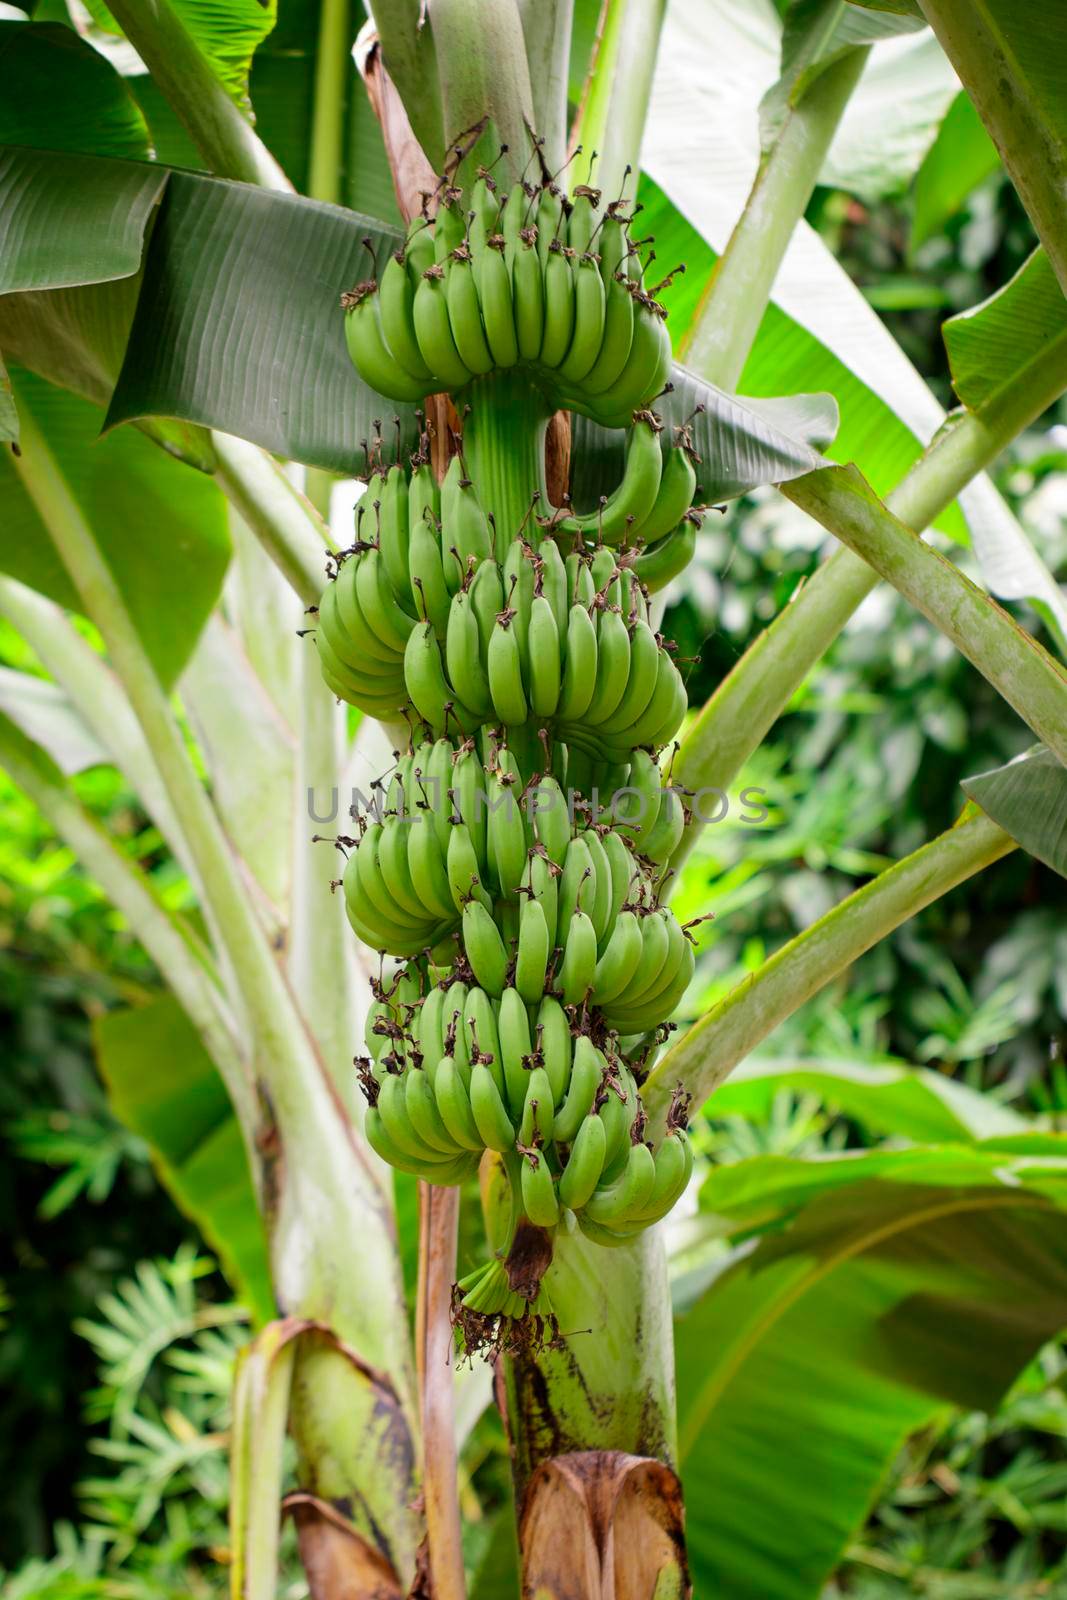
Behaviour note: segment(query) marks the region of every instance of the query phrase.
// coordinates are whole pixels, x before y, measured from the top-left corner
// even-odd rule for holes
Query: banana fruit
[[[343,297],[347,347],[360,376],[382,396],[409,404],[446,391],[457,396],[449,462],[440,482],[431,465],[431,417],[409,462],[387,460],[381,423],[376,422],[351,547],[339,553],[309,627],[327,688],[359,710],[410,732],[392,767],[353,808],[355,836],[336,839],[345,859],[339,884],[353,932],[383,958],[357,1064],[368,1144],[395,1169],[447,1187],[491,1179],[507,1186],[511,1214],[491,1257],[458,1283],[464,1333],[551,1309],[537,1283],[509,1275],[509,1251],[523,1222],[547,1234],[578,1228],[603,1247],[621,1246],[666,1215],[690,1185],[694,1165],[681,1086],[657,1140],[649,1142],[639,1086],[695,976],[694,938],[660,896],[689,817],[687,794],[666,779],[662,762],[686,715],[686,686],[649,602],[692,558],[704,509],[689,423],[668,431],[653,407],[671,372],[671,348],[658,289],[645,288],[643,246],[632,241],[627,207],[582,184],[569,197],[547,173],[502,190],[484,166],[466,193],[444,178],[381,271]],[[626,434],[620,481],[589,510],[548,504],[544,482],[503,486],[487,412],[525,382],[549,409],[566,408]],[[497,513],[520,502],[527,507],[518,527]]]
[[[409,487],[393,466],[382,483],[372,482],[373,506],[360,517],[355,545],[343,556],[318,605],[315,638],[325,682],[335,694],[374,716],[423,724],[434,737],[469,735],[488,722],[506,729],[537,727],[602,766],[628,762],[636,749],[661,750],[678,732],[687,704],[684,680],[666,645],[650,624],[647,598],[636,560],[620,559],[604,544],[591,554],[576,549],[565,564],[553,539],[545,538],[539,548],[515,539],[502,566],[492,555],[492,536],[473,485],[462,474],[457,454],[442,487],[438,518],[415,470]],[[373,515],[372,540],[362,537],[369,514]]]
[[[568,198],[547,174],[537,188],[519,184],[502,199],[484,168],[469,195],[445,183],[439,188],[436,216],[415,218],[401,247],[391,255],[380,275],[366,279],[341,296],[348,352],[362,379],[384,397],[410,403],[437,392],[463,390],[489,372],[524,366],[555,409],[563,405],[609,427],[628,427],[632,413],[651,404],[669,378],[672,356],[664,306],[644,286],[621,200],[602,207],[600,192],[583,184]]]

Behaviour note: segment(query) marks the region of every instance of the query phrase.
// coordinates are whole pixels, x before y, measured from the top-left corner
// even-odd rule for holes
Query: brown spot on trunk
[[[546,434],[545,451],[546,485],[551,506],[561,506],[569,492],[571,453],[571,421],[569,413],[561,411],[555,413],[549,421]]]

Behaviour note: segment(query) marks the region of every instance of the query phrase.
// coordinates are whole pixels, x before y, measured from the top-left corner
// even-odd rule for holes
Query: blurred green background
[[[225,1435],[229,1371],[247,1319],[154,1176],[145,1147],[112,1118],[92,1059],[92,1018],[157,986],[155,974],[106,903],[27,801],[0,775],[0,1441],[6,1515],[0,1525],[2,1596],[182,1596],[225,1593]],[[757,827],[729,819],[708,829],[678,891],[687,915],[713,911],[689,1008],[694,1014],[862,879],[948,825],[961,807],[960,779],[1007,760],[1031,741],[1022,725],[946,641],[891,594],[878,590],[801,693],[737,785],[764,789],[770,816]],[[1062,881],[1020,852],[917,917],[802,1011],[770,1042],[773,1054],[873,1063],[891,1057],[936,1068],[1050,1126],[1067,1127],[1067,938]],[[907,1594],[961,1600],[1067,1594],[1067,1353],[1048,1348],[995,1416],[958,1416],[906,1445],[865,1528],[826,1593],[872,1600]],[[939,324],[1004,283],[1034,245],[1031,229],[1009,184],[994,174],[973,191],[959,212],[913,252],[914,195],[907,193],[868,207],[839,191],[818,190],[809,215],[945,405],[951,398]],[[822,533],[769,491],[734,505],[702,534],[697,563],[670,595],[665,629],[693,661],[689,699],[698,705],[820,560]],[[1048,415],[999,464],[995,477],[1056,576],[1067,580],[1067,420]],[[707,1161],[732,1162],[763,1151],[806,1156],[863,1144],[862,1130],[809,1096],[778,1093],[760,1124],[706,1115],[697,1138]],[[186,893],[142,815],[115,775],[98,769],[76,780],[80,791],[177,901]],[[486,1413],[468,1448],[462,1494],[473,1545],[495,1526],[488,1515],[508,1494],[500,1424]],[[25,666],[12,635],[1,634],[0,659]],[[285,1593],[305,1592],[291,1563]]]

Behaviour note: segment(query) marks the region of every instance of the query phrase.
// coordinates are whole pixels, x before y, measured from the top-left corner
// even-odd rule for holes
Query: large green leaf
[[[251,109],[248,94],[249,70],[254,52],[275,26],[277,0],[168,0],[169,4],[234,101],[247,111]],[[121,31],[102,0],[86,0],[88,10],[98,24],[116,33]]]
[[[755,1249],[745,1246],[676,1329],[681,1457],[690,1510],[689,1547],[697,1593],[730,1595],[731,1600],[815,1600],[847,1541],[860,1522],[903,1436],[949,1404],[990,1409],[1039,1346],[1067,1322],[1067,1236],[1058,1207],[1067,1201],[1067,1142],[1061,1138],[1042,1167],[998,1152],[880,1152],[876,1163],[869,1157],[787,1162],[768,1157],[714,1173],[701,1199],[737,1231],[780,1218]],[[804,1186],[784,1189],[781,1169],[793,1169]],[[807,1195],[807,1203],[792,1222],[781,1213]]]
[[[0,22],[0,143],[143,159],[150,153],[147,125],[124,80],[106,60],[71,29],[58,23]]]
[[[67,776],[101,764],[111,764],[112,757],[100,742],[62,688],[45,678],[4,667],[0,669],[0,710],[32,741],[46,751],[62,773]]]
[[[872,1064],[836,1060],[770,1057],[743,1061],[706,1102],[705,1111],[709,1117],[738,1116],[759,1120],[769,1113],[774,1097],[782,1090],[817,1095],[821,1101],[855,1120],[871,1134],[921,1141],[959,1141],[1024,1131],[1026,1124],[1018,1115],[987,1096],[936,1071],[892,1062]]]
[[[869,205],[904,192],[932,145],[959,85],[934,36],[927,30],[912,36],[888,40],[874,49],[857,91],[846,107],[820,176],[823,183],[845,189]]]
[[[153,414],[184,419],[243,436],[281,455],[310,464],[352,472],[364,466],[361,442],[372,433],[374,420],[401,416],[406,439],[415,439],[414,410],[373,394],[358,378],[346,352],[340,293],[371,270],[363,239],[369,238],[379,259],[398,242],[398,233],[380,222],[337,207],[203,177],[174,172],[171,177],[146,256],[144,281],[121,374],[109,408],[108,425]]]
[[[966,780],[962,786],[971,799],[1026,850],[1063,876],[1067,878],[1067,769],[1048,750],[1038,749],[1004,766]]]
[[[317,0],[285,0],[274,30],[257,51],[252,65],[251,92],[258,131],[298,191],[307,192],[311,142],[313,95],[324,10]],[[399,214],[380,128],[350,50],[346,52],[340,200],[354,210],[399,225]],[[348,16],[352,43],[363,16],[357,7]]]
[[[661,261],[685,260],[689,270],[663,295],[671,310],[671,329],[684,357],[685,331],[695,315],[719,251],[723,249],[743,208],[760,156],[754,104],[777,76],[778,22],[772,4],[736,0],[681,0],[668,12],[643,153],[645,171],[655,183],[642,181],[642,227],[655,234]],[[774,285],[773,298],[739,384],[743,393],[758,395],[816,389],[830,390],[840,402],[842,421],[834,452],[838,459],[863,461],[865,474],[883,495],[898,482],[920,449],[943,423],[943,411],[885,326],[813,229],[803,222],[795,231]],[[985,477],[976,478],[960,498],[983,569],[989,563],[991,587],[1000,574],[1002,546],[1014,561],[1025,536],[999,494]],[[935,525],[959,539],[967,535],[957,507],[951,507]],[[730,74],[716,70],[722,59],[731,61]],[[898,48],[892,41],[876,51]]]
[[[0,294],[95,283],[130,276],[138,272],[148,218],[166,183],[167,172],[151,165],[86,155],[11,148],[0,150]]]
[[[0,346],[11,360],[100,406],[108,403],[122,362],[140,287],[140,258],[150,213],[168,177],[161,169],[118,162],[82,163],[82,157],[23,149],[0,153],[0,239],[9,249],[0,266],[0,285],[21,292],[0,294]],[[206,471],[213,471],[214,459],[209,437],[202,429],[163,418],[139,422],[140,428],[172,454]]]
[[[984,302],[948,320],[942,328],[955,390],[962,403],[981,417],[995,411],[1002,396],[1014,386],[1029,383],[1032,370],[1051,361],[1067,365],[1067,298],[1060,288],[1045,251],[1038,248],[1012,279]]]
[[[1060,5],[1036,5],[1027,0],[921,0],[922,8],[996,144],[1054,266],[1060,284],[1067,294],[1067,155],[1067,9]]]
[[[215,484],[201,474],[190,472],[149,443],[137,430],[121,429],[100,441],[100,410],[26,372],[15,373],[17,399],[24,419],[32,417],[108,561],[153,662],[165,684],[173,683],[186,661],[218,597],[231,550],[225,504]],[[0,568],[64,605],[78,610],[79,600],[46,527],[8,451],[0,455],[0,487],[5,513],[0,532]]]
[[[1067,374],[1067,304],[1044,250],[1038,248],[1011,281],[982,304],[945,322],[943,331],[956,391],[963,404],[982,420],[994,425],[999,406],[1011,403],[1014,394],[1039,382],[1043,373]],[[1029,598],[1035,602],[1058,637],[1061,650],[1067,656],[1067,598],[1015,519],[1006,519],[991,527],[980,519],[972,526],[972,538],[985,580],[993,592],[1006,599]]]
[[[1000,157],[968,95],[962,90],[952,103],[916,176],[910,246],[913,251],[942,229],[976,187],[1000,166]]]
[[[105,408],[120,369],[140,287],[140,274],[107,282],[0,296],[0,343],[10,359],[55,383]]]
[[[18,441],[18,417],[10,378],[2,356],[0,356],[0,445]]]
[[[925,39],[888,52],[878,51],[867,64],[859,88],[853,92],[854,124],[849,139],[838,138],[837,151],[844,185],[872,199],[899,180],[899,170],[913,171],[915,141],[922,145],[929,116],[929,99],[953,91],[944,86],[951,81],[941,51],[928,52]],[[856,47],[915,32],[923,26],[922,19],[856,11],[837,0],[791,0],[782,28],[781,75],[760,101],[760,138],[765,150],[774,142],[790,109],[797,106],[825,71]]]
[[[699,1192],[700,1213],[710,1232],[730,1236],[777,1228],[814,1198],[861,1184],[952,1187],[962,1189],[994,1182],[1015,1186],[1024,1173],[1029,1186],[1061,1204],[1067,1204],[1067,1140],[1063,1135],[996,1135],[979,1143],[917,1146],[904,1149],[879,1148],[828,1155],[815,1161],[786,1156],[765,1156],[714,1169]],[[1008,1151],[1019,1164],[1014,1171],[1003,1165],[1002,1157]]]
[[[312,131],[312,115],[321,26],[349,26],[352,44],[362,16],[358,8],[342,17],[336,10],[326,18],[318,0],[287,0],[270,31],[254,52],[248,84],[258,135],[273,154],[298,192],[307,191]],[[381,132],[350,51],[346,48],[340,198],[353,209],[397,224],[399,216]],[[129,79],[130,89],[145,114],[159,161],[191,171],[206,171],[204,160],[151,75],[139,74]]]
[[[221,1079],[178,1002],[167,996],[138,1009],[107,1012],[95,1020],[93,1032],[98,1061],[115,1115],[149,1144],[162,1181],[181,1210],[194,1221],[258,1323],[275,1315],[264,1235],[240,1130]]]
[[[850,4],[862,9],[913,17],[921,20],[922,14],[918,0],[849,0]]]
[[[668,266],[683,260],[688,268],[663,295],[677,349],[684,359],[687,330],[696,314],[717,259],[741,214],[761,156],[756,103],[778,76],[779,24],[770,1],[750,6],[742,0],[686,1],[668,11],[643,151],[642,228],[656,236],[658,258]],[[888,493],[944,419],[943,412],[894,339],[813,228],[802,222],[795,231],[774,285],[773,298],[738,387],[746,394],[758,396],[824,388],[836,396],[842,411],[835,453],[842,459],[862,460],[869,478]],[[959,538],[965,537],[964,523],[955,510],[939,524]],[[721,60],[731,61],[729,75],[715,70]]]

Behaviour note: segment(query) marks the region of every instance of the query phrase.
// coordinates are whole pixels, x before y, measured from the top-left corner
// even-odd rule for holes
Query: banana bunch
[[[402,247],[391,255],[382,272],[341,296],[349,354],[361,377],[382,396],[414,403],[433,393],[458,391],[494,370],[524,366],[553,406],[576,410],[609,427],[627,427],[633,412],[649,404],[667,383],[673,357],[663,307],[645,285],[640,253],[630,238],[621,200],[602,208],[600,192],[583,184],[569,198],[547,175],[539,186],[518,181],[501,197],[489,170],[482,168],[469,194],[441,181],[435,216],[414,218]]]
[[[537,1227],[551,1229],[573,1217],[581,1228],[600,1243],[619,1244],[667,1214],[687,1185],[693,1158],[679,1108],[672,1108],[665,1135],[655,1153],[643,1139],[644,1123],[634,1073],[609,1032],[597,1044],[585,1021],[551,994],[531,1002],[513,985],[494,998],[481,988],[448,977],[419,994],[419,978],[408,970],[388,997],[382,989],[368,1017],[361,1081],[369,1104],[365,1126],[370,1145],[391,1165],[440,1185],[459,1185],[471,1177],[484,1150],[499,1152],[510,1182],[512,1198],[511,1237],[523,1215]],[[496,1257],[460,1282],[466,1309],[488,1315],[522,1315],[527,1305],[511,1289],[501,1260]]]
[[[635,412],[627,435],[623,476],[610,496],[602,496],[596,508],[579,516],[557,510],[552,526],[557,537],[568,535],[579,541],[634,549],[655,546],[678,526],[689,511],[699,487],[696,475],[697,460],[688,423],[675,428],[673,445],[664,452],[661,439],[663,426],[655,411],[641,410]]]
[[[316,644],[325,681],[335,695],[386,722],[408,721],[412,738],[350,840],[341,885],[351,926],[364,943],[403,964],[375,984],[358,1071],[368,1103],[366,1138],[388,1164],[438,1185],[470,1181],[488,1150],[511,1195],[510,1219],[489,1259],[459,1283],[462,1307],[475,1318],[522,1318],[540,1295],[539,1273],[525,1267],[519,1227],[579,1229],[602,1245],[622,1245],[667,1213],[688,1185],[693,1160],[680,1093],[655,1146],[648,1141],[638,1084],[695,972],[692,933],[659,898],[688,816],[682,792],[666,785],[656,755],[675,737],[687,706],[684,681],[650,615],[650,601],[691,559],[703,512],[689,424],[667,437],[652,405],[670,375],[671,351],[658,285],[646,288],[644,244],[633,242],[623,205],[582,184],[568,196],[548,174],[501,192],[485,167],[467,193],[441,179],[430,215],[417,218],[381,272],[342,297],[348,350],[362,378],[381,394],[410,404],[443,392],[457,394],[476,484],[459,445],[439,486],[425,435],[411,463],[386,465],[378,428],[351,549],[343,553],[317,607]],[[495,456],[514,435],[495,413],[515,406],[514,422],[564,407],[626,432],[623,476],[590,510],[547,505],[544,484],[530,484],[528,503]],[[517,381],[477,381],[513,369]]]
[[[358,538],[321,596],[315,638],[324,679],[332,692],[382,720],[418,719],[436,735],[470,735],[486,723],[511,729],[534,723],[597,763],[618,765],[639,747],[663,748],[678,730],[688,702],[681,674],[649,622],[646,594],[636,567],[604,543],[591,553],[575,550],[564,560],[555,539],[546,536],[536,547],[519,538],[511,541],[500,564],[492,554],[492,533],[475,500],[463,500],[464,514],[441,519],[454,541],[449,572],[440,555],[441,540],[421,518],[407,534],[411,582],[399,588],[390,575],[399,569],[399,516],[392,514],[402,496],[395,478],[375,504],[378,537],[372,543]],[[454,495],[448,495],[451,466],[442,491],[442,503],[473,493],[457,476]],[[481,544],[472,536],[460,541],[455,531],[461,519],[469,535],[480,529]],[[390,493],[390,518],[382,514],[386,490]]]
[[[667,968],[650,972],[659,933],[654,933],[656,887],[655,871],[677,848],[685,823],[685,807],[677,791],[663,787],[659,768],[646,751],[634,752],[625,787],[616,794],[611,826],[584,827],[552,774],[535,774],[524,786],[515,756],[507,746],[492,746],[490,764],[484,765],[471,739],[456,747],[445,738],[420,744],[401,757],[374,811],[362,818],[362,836],[345,842],[349,852],[341,881],[349,922],[360,941],[381,952],[408,958],[437,948],[462,926],[469,964],[493,977],[486,985],[498,993],[513,959],[525,991],[540,993],[559,938],[564,941],[558,975],[566,995],[592,993],[592,1002],[622,972],[612,1003],[625,987],[627,1004],[642,993],[638,978],[668,977]],[[634,941],[618,942],[598,979],[588,963],[598,966],[605,942],[629,927],[638,911],[643,918],[641,943],[651,946],[647,962],[640,963]],[[631,900],[636,911],[622,913]],[[544,960],[536,958],[543,940]]]
[[[510,915],[494,912],[472,895],[462,910],[461,939],[464,960],[480,987],[497,999],[510,987],[531,1004],[544,994],[556,994],[565,1006],[595,1010],[606,1026],[629,1036],[643,1035],[673,1013],[694,975],[695,961],[691,940],[670,909],[655,904],[652,878],[634,872],[633,858],[617,832],[588,829],[570,839],[561,865],[532,852],[520,888],[526,898]]]

